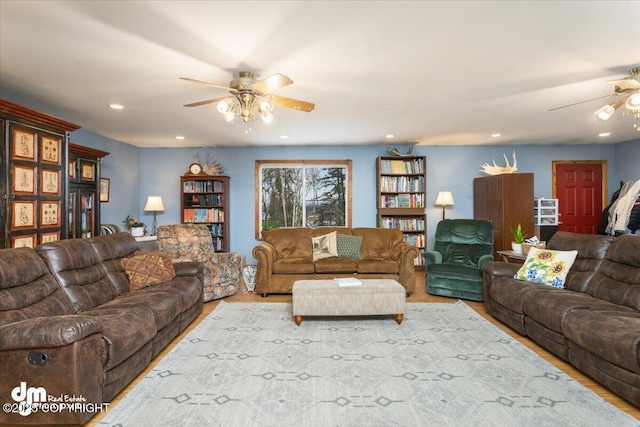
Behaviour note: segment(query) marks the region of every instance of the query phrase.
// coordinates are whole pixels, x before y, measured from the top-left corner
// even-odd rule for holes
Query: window
[[[256,165],[256,238],[261,239],[261,231],[273,228],[286,227],[351,226],[351,160],[291,160],[283,161],[273,160],[269,161],[257,160]]]

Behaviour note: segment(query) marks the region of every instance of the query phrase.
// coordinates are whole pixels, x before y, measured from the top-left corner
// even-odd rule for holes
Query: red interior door
[[[605,161],[599,162],[553,162],[554,197],[558,199],[559,213],[559,230],[564,231],[583,234],[596,234],[600,223],[603,209],[603,188],[607,188],[603,184]]]

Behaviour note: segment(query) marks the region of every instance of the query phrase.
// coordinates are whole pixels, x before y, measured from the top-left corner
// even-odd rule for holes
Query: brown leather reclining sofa
[[[140,373],[160,351],[203,311],[202,267],[200,263],[188,262],[174,264],[176,275],[172,280],[130,292],[128,278],[120,263],[120,258],[132,256],[139,245],[127,232],[86,239],[73,239],[43,244],[34,248],[0,249],[0,403],[13,404],[0,413],[0,423],[15,424],[81,424],[100,410],[99,404],[107,403]],[[23,416],[12,409],[18,407],[11,392],[22,383],[25,389],[43,387],[47,395],[77,403],[92,404],[58,412],[38,410]]]
[[[331,279],[339,277],[357,277],[361,279],[376,279],[385,278],[394,279],[404,286],[407,294],[411,294],[415,287],[415,273],[414,260],[418,255],[418,248],[403,241],[403,233],[398,229],[370,228],[320,227],[316,228],[277,228],[263,232],[263,241],[253,249],[253,255],[258,261],[258,269],[256,277],[256,291],[264,296],[271,294],[291,293],[294,281],[308,279]],[[313,260],[312,238],[327,234],[335,231],[340,234],[362,238],[359,259],[335,257]]]
[[[491,262],[484,265],[484,300],[487,311],[507,325],[541,345],[636,406],[640,407],[640,236],[626,235],[615,238],[599,235],[587,235],[559,232],[549,241],[548,248],[558,250],[578,250],[578,255],[568,274],[564,290],[515,279],[513,278],[520,265],[497,262]]]

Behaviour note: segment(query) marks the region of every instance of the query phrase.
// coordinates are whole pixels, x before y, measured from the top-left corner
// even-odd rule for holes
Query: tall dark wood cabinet
[[[529,237],[534,234],[534,182],[532,173],[517,173],[515,174],[505,174],[474,178],[474,218],[488,220],[493,223],[494,231],[494,260],[502,259],[497,255],[497,251],[506,250],[511,250],[511,243],[513,239],[509,229],[520,224]]]
[[[202,172],[198,174],[188,173],[181,177],[181,223],[205,224],[212,233],[213,247],[216,252],[229,252],[229,206],[228,202],[229,194],[229,176],[211,175]]]
[[[100,235],[100,160],[110,153],[104,151],[69,143],[68,177],[69,185],[67,202],[68,212],[67,238],[89,238]]]
[[[377,159],[377,227],[400,229],[403,233],[405,241],[418,247],[421,252],[426,249],[426,216],[425,212],[426,194],[426,157],[422,156],[409,157],[382,156]],[[415,266],[424,266],[424,261],[420,254],[414,261]]]
[[[34,247],[40,243],[62,239],[67,235],[66,207],[67,189],[68,147],[69,133],[80,128],[80,126],[30,109],[4,100],[0,100],[0,128],[2,135],[2,142],[0,146],[0,247],[4,248],[25,246]]]

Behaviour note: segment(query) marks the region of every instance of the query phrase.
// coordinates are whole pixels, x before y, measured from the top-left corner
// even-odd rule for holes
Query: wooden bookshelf
[[[189,223],[206,225],[212,233],[213,245],[216,252],[229,252],[229,209],[228,205],[229,183],[229,176],[215,176],[202,173],[200,174],[187,174],[181,177],[181,222],[185,224]]]
[[[421,253],[426,247],[426,157],[422,156],[408,157],[382,156],[377,159],[377,227],[400,229],[404,235],[404,240],[418,247]],[[414,260],[415,266],[423,266],[424,261],[421,255]]]

